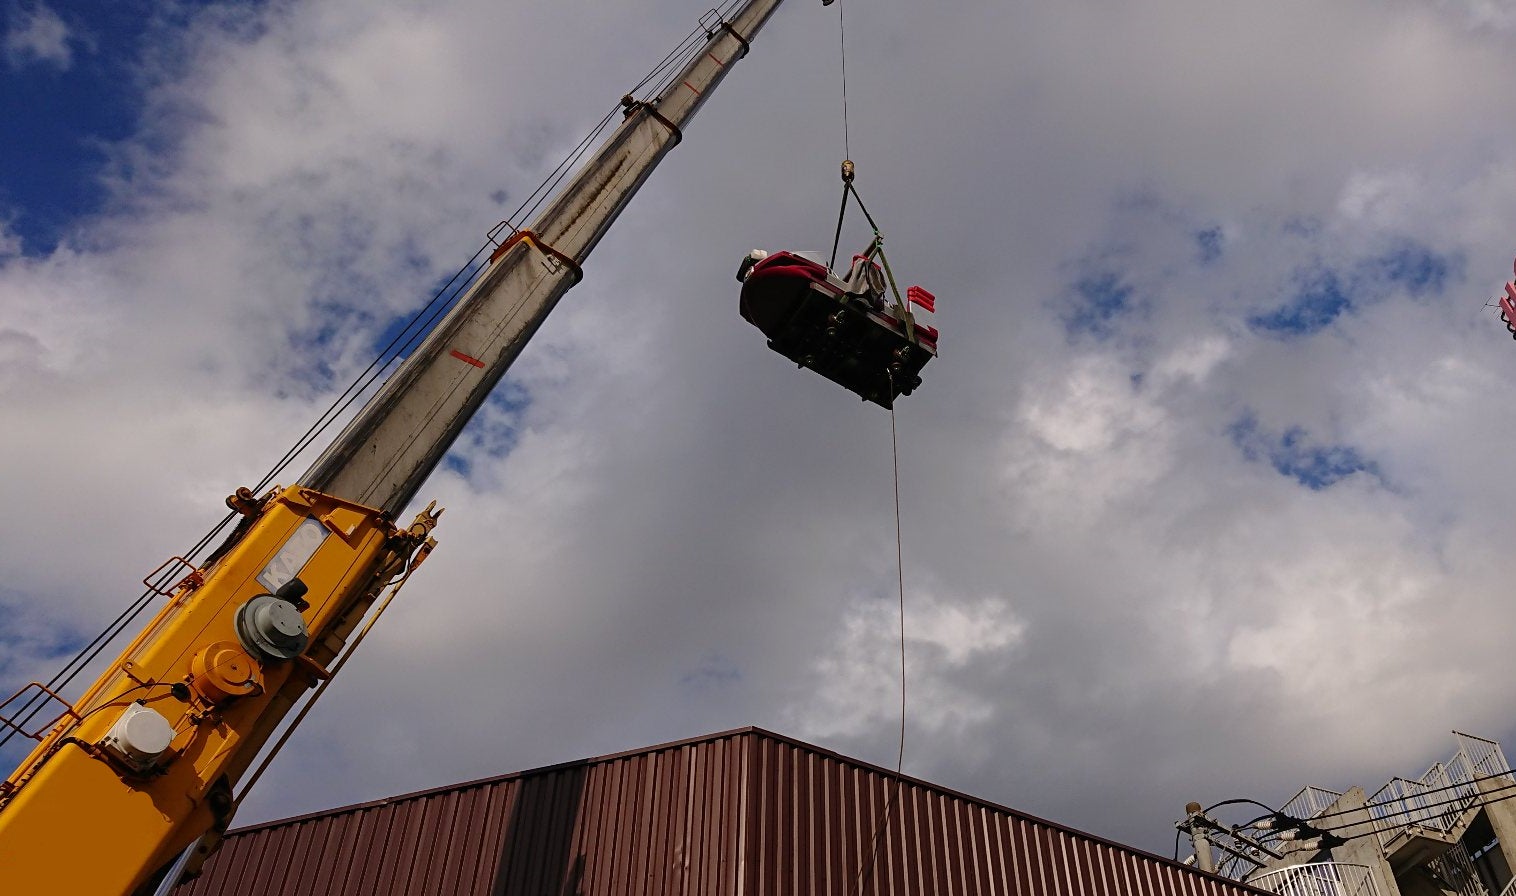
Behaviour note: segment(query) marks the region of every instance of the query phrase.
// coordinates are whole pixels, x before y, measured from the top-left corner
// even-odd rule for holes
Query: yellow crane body
[[[218,558],[185,576],[156,617],[84,696],[65,713],[0,789],[0,862],[7,892],[132,893],[147,884],[202,835],[224,831],[234,809],[233,787],[299,697],[330,675],[327,668],[381,590],[435,543],[428,536],[437,518],[427,510],[410,529],[397,529],[382,512],[306,488],[292,487],[255,500],[243,491],[244,523]],[[60,838],[66,838],[86,860],[60,867]]]

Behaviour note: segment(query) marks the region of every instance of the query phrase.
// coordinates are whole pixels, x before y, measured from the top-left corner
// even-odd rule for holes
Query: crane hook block
[[[766,335],[769,347],[802,367],[809,368],[867,400],[891,409],[897,396],[910,394],[921,382],[920,371],[937,353],[937,331],[932,327],[898,318],[911,312],[885,303],[885,275],[875,260],[864,255],[855,256],[845,278],[809,253],[755,250],[743,259],[737,277],[743,284],[740,297],[740,315]]]

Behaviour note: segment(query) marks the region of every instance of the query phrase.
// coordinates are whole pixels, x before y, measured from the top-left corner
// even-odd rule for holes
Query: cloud
[[[975,672],[982,677],[986,665],[1003,668],[1026,632],[1024,626],[1005,597],[945,597],[924,589],[913,589],[904,624],[907,673],[907,724],[920,734],[908,739],[933,741],[964,735],[995,716],[997,701],[963,690],[958,680]],[[897,608],[886,598],[855,601],[846,614],[838,640],[813,667],[814,683],[808,689],[812,698],[794,709],[801,737],[856,739],[860,731],[889,726],[899,720],[900,621]],[[854,749],[880,751],[880,743],[859,743]],[[910,674],[914,656],[915,675]]]
[[[73,43],[80,40],[65,22],[54,10],[40,2],[25,8],[14,5],[11,10],[10,22],[5,31],[3,42],[6,59],[12,68],[18,69],[30,64],[37,64],[64,71],[73,65]]]
[[[1503,387],[1516,361],[1503,327],[1480,305],[1508,270],[1516,191],[1505,85],[1516,73],[1500,35],[1470,24],[1461,7],[1361,2],[1240,6],[1178,1],[941,9],[885,2],[848,21],[851,151],[898,276],[936,293],[943,352],[897,411],[909,661],[907,771],[1148,848],[1165,849],[1182,804],[1195,797],[1285,799],[1302,785],[1371,785],[1444,755],[1448,727],[1509,738],[1508,562],[1501,537],[1516,488],[1500,471],[1500,447],[1516,438]],[[735,262],[746,250],[825,247],[835,222],[842,135],[832,20],[794,3],[779,12],[625,213],[423,496],[446,505],[439,546],[246,804],[249,821],[753,723],[779,728],[882,763],[895,759],[894,485],[889,415],[780,360],[736,314]],[[694,21],[683,4],[508,7],[467,0],[423,6],[342,1],[194,11],[154,32],[136,66],[147,92],[139,132],[110,149],[109,201],[44,256],[0,255],[0,454],[10,514],[0,524],[4,602],[27,613],[0,666],[7,686],[49,674],[59,652],[115,615],[143,574],[202,534],[233,487],[255,482],[384,340]],[[867,227],[850,220],[843,243],[866,243]]]

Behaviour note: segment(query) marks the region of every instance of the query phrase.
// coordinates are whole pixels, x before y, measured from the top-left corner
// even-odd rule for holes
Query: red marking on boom
[[[724,67],[725,63],[708,51],[706,54],[708,58],[709,58],[719,66]]]
[[[450,351],[450,355],[455,358],[478,368],[484,368],[486,364],[478,359],[463,353],[455,349]]]
[[[693,92],[698,96],[702,93],[686,80],[681,83]]]

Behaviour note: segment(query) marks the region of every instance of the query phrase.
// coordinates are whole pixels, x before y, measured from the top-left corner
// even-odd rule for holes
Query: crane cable
[[[867,862],[860,866],[853,892],[860,895],[876,863],[881,843],[904,787],[903,770],[903,759],[906,735],[907,705],[907,680],[904,579],[903,574],[903,543],[900,504],[899,456],[895,409],[892,400],[890,410],[897,569],[900,688],[900,715],[895,784],[882,811],[871,840],[870,852]],[[891,389],[893,394],[893,375],[890,373]]]
[[[530,219],[585,155],[595,138],[604,132],[622,105],[613,107],[522,202],[515,212],[495,227],[481,247],[398,332],[251,489],[260,494],[374,385],[395,363],[409,354],[447,311],[452,308],[483,267],[478,260],[499,245],[494,237],[515,220]],[[28,696],[15,711],[0,717],[0,747],[5,747],[18,733],[31,737],[25,729],[49,704],[48,694],[67,687],[170,586],[179,567],[171,566],[159,575],[110,622],[58,669],[42,690]],[[634,94],[656,80],[655,96],[700,51],[702,40],[711,38],[713,31],[701,25],[691,31],[629,91]],[[191,563],[238,517],[236,512],[227,514],[181,556]],[[741,0],[728,0],[717,13],[722,20],[728,19]],[[56,719],[42,727],[52,727]]]
[[[845,49],[845,26],[842,1],[838,0],[839,22],[839,31],[842,95],[844,134],[844,157],[850,159],[848,103]]]
[[[876,865],[881,845],[904,789],[903,766],[907,720],[907,673],[905,603],[898,438],[894,403],[892,399],[889,405],[896,546],[900,705],[895,785],[891,791],[881,812],[872,836],[868,858],[859,867],[852,891],[860,895]],[[844,160],[841,168],[844,187],[828,269],[834,268],[849,197],[856,200],[875,236],[865,255],[870,256],[877,252],[887,272],[899,308],[905,310],[909,326],[909,309],[901,299],[883,252],[883,238],[876,223],[859,196],[853,184],[855,166],[851,159],[846,59],[844,0],[837,0],[839,19],[839,52],[843,114]],[[889,379],[889,395],[894,396],[894,374],[886,368]]]

